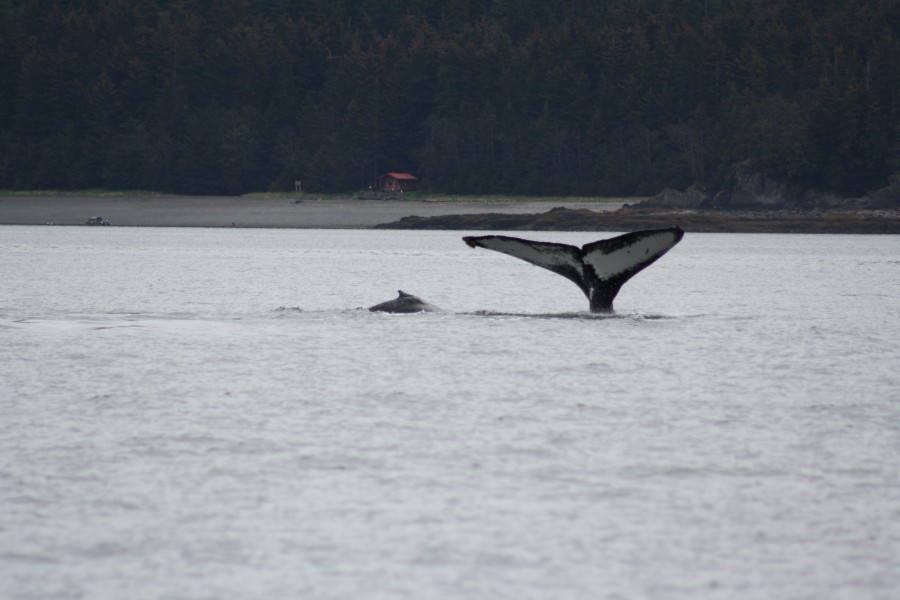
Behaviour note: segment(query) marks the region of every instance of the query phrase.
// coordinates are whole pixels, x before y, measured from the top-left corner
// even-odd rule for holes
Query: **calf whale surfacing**
[[[591,313],[612,313],[614,299],[623,285],[632,277],[662,256],[682,239],[684,232],[678,227],[661,229],[636,231],[612,238],[588,243],[580,248],[566,244],[534,241],[499,235],[469,236],[463,238],[466,244],[473,248],[481,247],[510,255],[563,276],[575,283],[589,299]]]
[[[440,312],[441,309],[411,294],[398,290],[398,298],[372,306],[368,310],[372,312],[405,313],[428,312]]]

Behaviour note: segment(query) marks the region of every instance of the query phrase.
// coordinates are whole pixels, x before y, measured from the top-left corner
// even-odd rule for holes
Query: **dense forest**
[[[275,0],[0,0],[0,189],[132,188],[202,194],[291,189],[298,177],[308,191],[352,191],[370,186],[381,172],[408,171],[419,175],[423,189],[439,192],[608,195],[651,194],[664,187],[715,186],[734,162],[760,160],[775,176],[822,189],[855,195],[881,186],[900,169],[900,2],[893,0]]]

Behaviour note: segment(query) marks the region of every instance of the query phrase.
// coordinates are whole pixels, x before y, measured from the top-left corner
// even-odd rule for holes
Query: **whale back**
[[[398,298],[369,307],[368,311],[375,312],[400,313],[435,312],[440,312],[441,309],[413,295],[398,289]]]

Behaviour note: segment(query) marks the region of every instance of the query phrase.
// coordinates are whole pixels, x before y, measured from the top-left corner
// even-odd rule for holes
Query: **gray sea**
[[[892,599],[900,597],[900,236],[692,234],[622,289],[613,316],[591,317],[580,289],[561,277],[501,254],[466,247],[459,232],[0,226],[0,597],[7,599],[211,599],[224,598],[383,599],[799,599]],[[395,297],[398,289],[421,296],[446,312],[407,315],[371,314],[364,307]],[[533,233],[521,237],[580,244],[612,234]]]

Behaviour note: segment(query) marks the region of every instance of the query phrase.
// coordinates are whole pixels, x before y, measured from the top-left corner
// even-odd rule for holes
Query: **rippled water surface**
[[[612,317],[591,317],[579,288],[555,275],[500,254],[466,248],[459,232],[407,232],[45,227],[4,227],[0,237],[0,598],[378,598],[897,598],[900,585],[900,236],[692,235],[623,288]],[[387,315],[359,309],[395,297],[400,288],[446,309],[438,314]],[[522,237],[581,244],[608,234],[539,233]]]

